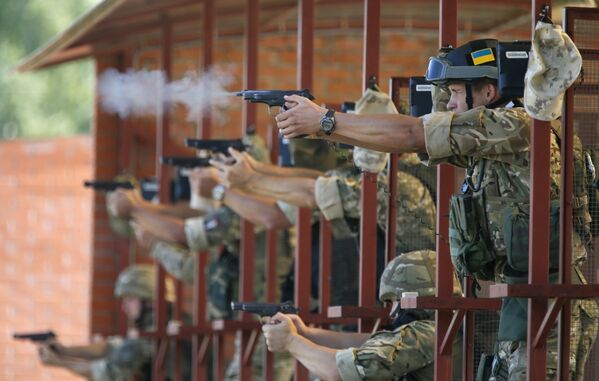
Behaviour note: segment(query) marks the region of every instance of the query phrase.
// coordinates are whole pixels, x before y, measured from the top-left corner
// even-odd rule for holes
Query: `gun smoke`
[[[214,68],[200,76],[190,73],[178,80],[167,83],[164,71],[130,70],[124,73],[113,69],[106,70],[100,77],[98,87],[101,104],[104,110],[110,112],[118,114],[122,119],[131,116],[160,116],[163,110],[182,105],[188,109],[188,121],[199,120],[205,112],[211,111],[217,118],[229,105],[232,100],[231,96],[236,94],[225,89],[234,82],[234,78],[230,71],[220,68]]]

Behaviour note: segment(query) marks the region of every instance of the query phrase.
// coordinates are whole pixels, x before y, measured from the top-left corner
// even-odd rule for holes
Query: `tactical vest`
[[[452,196],[450,207],[450,227],[449,232],[451,256],[455,268],[460,276],[469,275],[478,279],[491,280],[511,284],[528,283],[529,235],[529,187],[530,173],[528,152],[516,156],[515,162],[510,164],[484,159],[469,158],[466,177],[461,194]],[[576,137],[574,143],[573,227],[578,234],[573,235],[573,251],[572,260],[575,265],[582,262],[586,256],[585,246],[590,249],[591,239],[591,222],[587,189],[589,165],[585,165],[585,155],[580,140]],[[556,282],[559,263],[559,229],[560,211],[559,192],[560,170],[560,151],[559,126],[552,130],[550,172],[551,179],[550,202],[550,251],[549,256],[550,282]],[[527,298],[504,298],[502,308],[498,340],[526,340]],[[572,281],[576,282],[580,279],[575,276]]]

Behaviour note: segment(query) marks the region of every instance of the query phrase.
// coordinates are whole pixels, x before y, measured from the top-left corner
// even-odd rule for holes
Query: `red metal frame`
[[[437,180],[437,272],[436,277],[437,297],[447,299],[451,298],[453,283],[452,263],[450,259],[448,234],[449,228],[449,201],[454,189],[455,169],[448,165],[440,165],[438,169]],[[438,310],[436,314],[435,361],[435,381],[451,380],[453,363],[450,345],[448,351],[442,352],[443,335],[448,331],[452,320],[452,310]],[[456,45],[457,41],[457,7],[456,0],[440,0],[439,19],[439,46]]]
[[[376,268],[377,260],[376,256],[377,218],[377,207],[368,207],[377,204],[377,173],[361,172],[361,199],[360,206],[361,210],[360,229],[359,306],[364,307],[374,307],[376,303]],[[368,89],[372,80],[379,79],[380,32],[380,18],[381,0],[364,0],[364,29],[363,62],[363,89]],[[359,319],[359,332],[370,332],[373,327],[372,321]]]
[[[295,283],[294,292],[294,300],[302,315],[310,312],[311,259],[312,240],[311,227],[311,210],[304,208],[298,208],[296,227],[297,238],[296,243],[294,278]],[[297,65],[297,80],[298,88],[302,89],[306,88],[311,89],[313,84],[314,26],[314,0],[299,0],[298,7],[298,33],[297,54],[298,60]],[[295,376],[295,381],[308,381],[308,370],[296,361]]]
[[[166,272],[157,262],[155,265],[157,273],[156,282],[156,298],[154,302],[155,314],[155,332],[156,336],[154,344],[156,356],[153,368],[153,379],[162,381],[165,377],[164,370],[164,357],[168,343],[164,337],[167,320],[166,311],[165,288],[165,278]],[[168,203],[170,199],[170,187],[169,182],[170,178],[168,168],[160,163],[159,157],[168,153],[170,119],[168,110],[162,107],[162,99],[160,99],[161,104],[159,107],[161,112],[158,119],[156,146],[156,163],[157,181],[159,185],[159,200],[163,203]],[[161,50],[161,65],[167,82],[171,75],[171,61],[172,47],[171,42],[172,30],[172,26],[168,20],[164,20]]]
[[[248,0],[246,4],[246,28],[245,45],[243,87],[249,89],[257,88],[258,78],[259,13],[259,0]],[[241,229],[240,260],[239,266],[240,272],[240,300],[254,300],[255,237],[253,224],[246,220],[241,220]],[[240,330],[241,340],[240,346],[241,350],[239,370],[240,381],[252,380],[252,368],[251,357],[255,343],[254,330]],[[256,118],[256,105],[249,102],[244,102],[242,110],[242,134],[246,134],[250,129],[255,128]],[[242,321],[251,323],[253,318],[247,314],[243,314]]]

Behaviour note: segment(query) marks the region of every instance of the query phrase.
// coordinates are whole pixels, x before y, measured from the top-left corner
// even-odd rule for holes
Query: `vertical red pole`
[[[169,135],[169,115],[168,111],[164,106],[162,94],[159,101],[162,103],[157,107],[161,111],[158,120],[156,145],[156,165],[157,181],[159,185],[159,199],[161,203],[167,203],[170,199],[170,178],[168,170],[166,166],[160,164],[160,156],[167,154]],[[159,349],[163,343],[167,318],[166,314],[165,287],[165,270],[156,262],[157,277],[156,278],[156,300],[154,301],[155,311],[155,321],[157,337],[155,341],[155,353],[160,353]],[[172,26],[168,20],[165,20],[162,37],[161,54],[162,69],[167,83],[171,76]],[[153,374],[153,379],[158,380],[162,380],[165,378],[163,364],[160,358],[156,358],[154,363]]]
[[[376,303],[376,264],[377,260],[376,249],[377,210],[376,205],[377,199],[376,195],[377,189],[377,173],[362,172],[361,179],[361,195],[360,248],[360,268],[359,305],[365,307],[373,307]],[[364,0],[364,14],[363,89],[366,90],[370,85],[371,80],[379,77],[380,31],[380,18],[381,0]],[[368,332],[372,330],[372,322],[359,319],[359,332]]]
[[[118,157],[118,165],[117,169],[118,173],[125,173],[133,175],[135,174],[132,162],[132,153],[133,137],[132,130],[134,126],[131,118],[121,119],[115,119],[118,124],[118,140],[119,144]],[[119,256],[118,267],[118,274],[135,261],[131,248],[131,244],[134,244],[134,240],[119,237],[115,240],[116,252]],[[123,72],[128,68],[132,66],[132,55],[127,51],[123,51],[118,54],[118,66],[120,71]],[[118,308],[118,332],[122,334],[126,334],[128,322],[127,316]]]
[[[309,313],[310,309],[311,259],[312,242],[311,227],[311,211],[306,208],[298,208],[298,212],[296,224],[297,243],[295,255],[295,276],[294,301],[302,313]],[[299,0],[298,7],[298,35],[297,52],[298,56],[297,77],[298,88],[302,89],[306,88],[311,89],[313,84],[314,26],[314,0]],[[308,381],[308,370],[296,361],[295,381]]]
[[[253,89],[257,87],[258,79],[258,55],[259,33],[259,0],[248,0],[246,4],[246,25],[244,66],[243,87],[247,89]],[[253,226],[248,220],[242,220],[241,224],[240,277],[240,300],[254,300],[255,243],[255,236]],[[246,362],[244,354],[250,341],[251,331],[241,331],[240,381],[252,380],[251,356]],[[249,102],[244,102],[242,112],[242,134],[246,134],[248,130],[254,129],[256,122],[256,105]],[[253,319],[247,314],[243,314],[242,319],[249,321]]]
[[[386,221],[387,225],[387,231],[385,239],[386,251],[386,262],[388,262],[396,256],[396,228],[397,210],[396,206],[397,188],[398,156],[397,154],[391,154],[389,160],[387,169],[388,187],[389,196],[388,201],[387,217]],[[400,93],[401,83],[400,78],[392,77],[389,82],[389,96],[398,110],[400,110]]]
[[[549,261],[548,257],[549,249],[549,219],[550,185],[549,167],[550,159],[550,124],[533,119],[531,129],[531,179],[530,200],[529,259],[529,284],[543,286],[548,284]],[[534,342],[547,310],[547,300],[543,298],[530,298],[528,302],[528,326],[527,347],[528,359],[527,380],[532,381],[538,381],[545,380],[546,368],[546,341],[539,343]],[[537,16],[545,5],[550,5],[551,1],[541,0],[532,0],[532,29],[534,33]]]
[[[321,316],[326,316],[329,305],[330,307],[331,295],[331,238],[332,240],[330,222],[328,221],[321,214],[320,221],[320,239],[319,243],[320,247],[319,266],[320,271],[319,288],[320,292],[319,293],[320,299],[319,312]]]
[[[561,284],[572,284],[571,268],[572,260],[572,204],[566,201],[572,199],[574,191],[573,165],[574,105],[574,93],[572,88],[566,90],[563,121],[561,132],[561,158],[562,164],[561,168],[560,201],[560,254],[559,279]],[[558,321],[559,327],[558,346],[559,354],[558,371],[559,379],[568,380],[570,364],[569,364],[571,321],[571,301],[567,300],[562,309]],[[574,32],[573,20],[566,6],[564,11],[563,28],[565,32],[572,36]]]
[[[193,323],[196,328],[206,329],[208,325],[206,323],[206,312],[207,296],[205,272],[209,253],[205,251],[198,253],[194,280],[193,303]],[[214,10],[214,0],[203,0],[204,7],[203,12],[203,45],[201,61],[201,69],[204,73],[209,70],[213,62],[214,26],[215,13]],[[209,333],[203,333],[202,335],[194,334],[192,340],[192,376],[195,381],[207,379],[207,367],[205,363],[205,359],[200,357],[203,336],[209,335]],[[200,125],[197,129],[196,134],[199,139],[209,139],[211,134],[211,122],[210,113],[206,110]],[[215,361],[214,372],[217,376],[220,369],[216,365],[222,362]],[[219,347],[218,343],[213,345],[215,349],[214,353],[217,357]]]
[[[450,257],[448,236],[449,228],[449,201],[454,189],[455,169],[448,165],[440,165],[438,169],[437,180],[437,267],[436,281],[437,289],[437,297],[451,298],[453,282],[452,265]],[[437,310],[436,315],[435,360],[435,381],[451,380],[452,376],[452,353],[441,353],[442,339],[452,320],[452,312],[448,310]],[[440,46],[456,45],[457,35],[457,7],[456,0],[440,0],[439,19],[439,38]]]

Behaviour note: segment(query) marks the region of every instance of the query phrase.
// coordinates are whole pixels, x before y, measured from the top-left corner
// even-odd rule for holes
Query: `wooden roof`
[[[85,57],[98,53],[121,50],[138,43],[140,38],[144,39],[156,37],[159,42],[161,27],[169,21],[174,27],[173,38],[177,41],[201,40],[203,5],[203,0],[104,0],[72,23],[69,27],[23,60],[16,68],[20,71],[35,70],[60,63]],[[468,38],[497,37],[507,34],[512,38],[528,39],[530,34],[530,2],[522,0],[459,0],[458,25],[460,33]],[[388,31],[399,33],[438,33],[438,0],[387,0],[382,2],[381,23],[383,32]],[[316,31],[363,28],[363,0],[316,0],[315,25]],[[260,33],[285,32],[295,32],[297,25],[297,0],[260,0]],[[215,22],[216,36],[241,36],[244,32],[246,0],[217,0],[215,4],[216,18]]]

